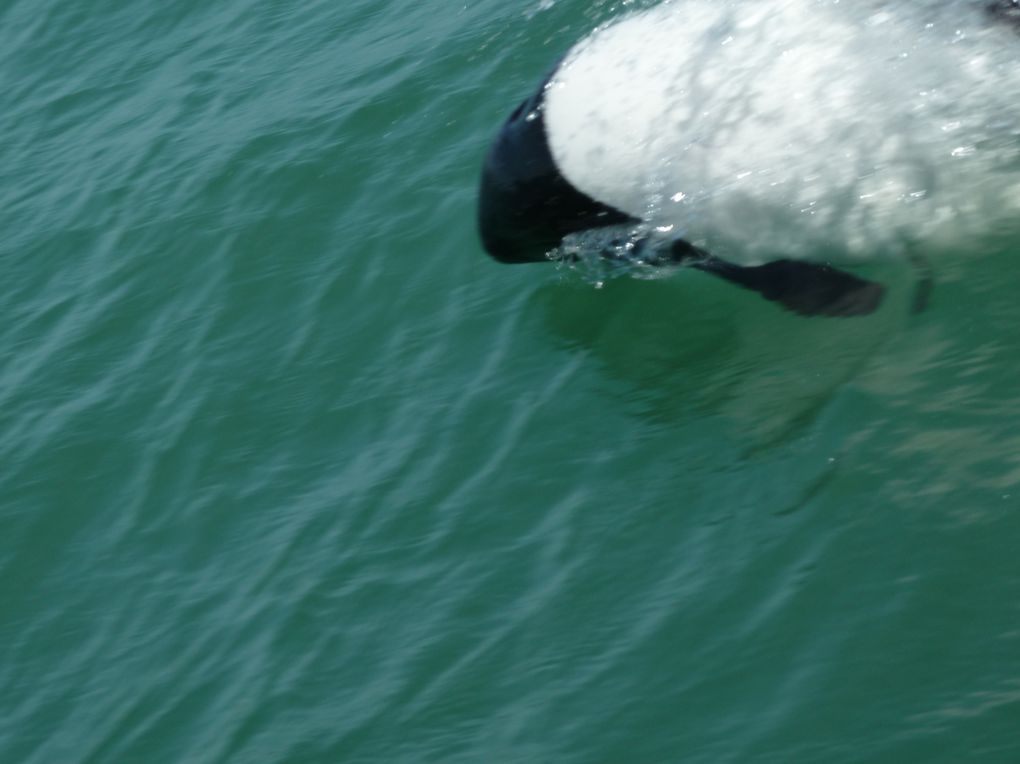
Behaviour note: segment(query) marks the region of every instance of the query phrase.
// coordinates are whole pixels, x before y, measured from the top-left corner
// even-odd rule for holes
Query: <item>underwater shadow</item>
[[[535,290],[528,309],[566,351],[586,353],[610,382],[610,394],[623,401],[634,415],[653,423],[679,425],[705,419],[762,447],[787,437],[812,422],[831,400],[866,368],[885,342],[909,321],[912,290],[907,267],[886,267],[882,276],[889,288],[885,304],[870,316],[846,318],[804,318],[698,272],[683,269],[666,278],[644,279],[621,277],[594,285],[569,272]]]

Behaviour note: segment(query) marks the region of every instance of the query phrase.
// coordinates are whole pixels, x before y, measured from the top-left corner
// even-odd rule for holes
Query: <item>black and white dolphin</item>
[[[823,0],[670,0],[599,28],[571,49],[504,124],[485,159],[479,199],[479,229],[485,250],[507,264],[543,261],[567,239],[584,231],[604,231],[617,246],[606,247],[607,257],[626,251],[647,262],[688,265],[756,291],[794,311],[810,315],[858,315],[872,312],[882,301],[883,286],[829,265],[893,255],[926,256],[939,249],[964,251],[989,230],[1002,231],[1020,219],[1020,0],[916,0],[912,3]]]

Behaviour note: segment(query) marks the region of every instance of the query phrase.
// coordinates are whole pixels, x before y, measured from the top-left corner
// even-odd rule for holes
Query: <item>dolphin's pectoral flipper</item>
[[[807,316],[847,317],[867,315],[879,308],[886,289],[879,283],[867,280],[828,265],[784,259],[769,262],[759,266],[740,266],[712,256],[683,258],[686,265],[717,276],[747,289],[753,290],[768,300],[777,302],[788,310]]]

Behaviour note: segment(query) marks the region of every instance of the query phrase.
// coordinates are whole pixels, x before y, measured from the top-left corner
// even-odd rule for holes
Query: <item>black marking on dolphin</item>
[[[1016,31],[1020,33],[1020,0],[994,0],[986,6],[987,12],[996,20],[1013,26]]]

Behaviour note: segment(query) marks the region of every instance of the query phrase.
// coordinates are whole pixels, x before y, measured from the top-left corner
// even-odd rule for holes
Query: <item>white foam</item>
[[[547,91],[546,121],[552,153],[568,180],[591,196],[720,254],[750,263],[774,256],[872,257],[896,251],[908,241],[931,247],[964,247],[987,229],[1017,223],[1017,189],[1020,182],[1020,35],[1005,25],[992,23],[980,0],[916,0],[912,3],[875,0],[674,0],[600,28],[572,49]]]

